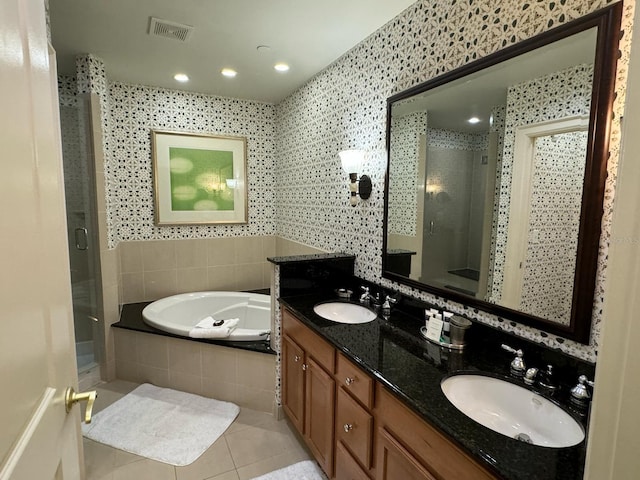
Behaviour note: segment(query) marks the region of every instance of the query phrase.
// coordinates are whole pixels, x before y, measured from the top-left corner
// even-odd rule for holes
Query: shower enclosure
[[[93,164],[93,146],[89,96],[77,95],[64,97],[60,97],[60,115],[68,241],[72,291],[74,324],[78,372],[81,383],[95,384],[100,379],[99,364],[101,352],[100,332],[98,315],[100,304],[100,266],[97,233],[97,221]]]

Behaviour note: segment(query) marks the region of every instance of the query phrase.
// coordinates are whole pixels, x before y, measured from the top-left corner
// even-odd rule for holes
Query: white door
[[[570,278],[558,284],[572,286],[578,235],[578,226],[568,222],[565,217],[554,218],[549,214],[564,211],[580,211],[586,154],[586,135],[589,117],[567,117],[560,119],[516,128],[509,217],[503,287],[500,304],[510,308],[523,310],[530,314],[561,321],[557,316],[560,310],[570,315],[572,292],[560,291],[552,281],[553,275],[543,269],[536,271],[528,264],[527,255],[533,252],[562,267],[559,274]],[[547,159],[542,163],[536,154],[539,141],[574,132],[583,132],[579,139],[559,141],[552,154],[539,155]],[[525,278],[543,278],[542,287],[553,287],[553,295],[558,297],[557,303],[550,301],[549,296],[533,287],[524,288]],[[557,239],[553,238],[554,227],[562,227],[567,236]],[[567,160],[563,154],[563,144],[568,144],[571,158]],[[534,221],[532,217],[534,204],[538,207]],[[554,209],[553,201],[560,203]],[[571,251],[566,245],[575,247]],[[568,181],[563,185],[563,178]],[[539,199],[547,197],[544,202]]]
[[[77,386],[65,219],[54,56],[48,46],[45,23],[44,0],[1,0],[0,5],[0,199],[0,410],[0,479],[22,480],[81,479],[79,415],[77,406],[67,415],[64,400],[66,386]]]

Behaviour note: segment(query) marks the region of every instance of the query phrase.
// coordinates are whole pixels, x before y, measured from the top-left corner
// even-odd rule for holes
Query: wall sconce
[[[357,170],[361,170],[364,157],[364,151],[358,150],[346,150],[339,152],[343,170],[349,175],[350,181],[350,204],[354,207],[357,203],[357,195],[364,200],[369,199],[372,191],[372,183],[370,177],[366,175],[362,175],[358,181]]]

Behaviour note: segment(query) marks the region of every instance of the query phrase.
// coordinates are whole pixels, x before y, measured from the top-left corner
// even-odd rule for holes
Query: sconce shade
[[[364,151],[360,150],[347,150],[339,152],[339,154],[344,172],[348,174],[352,173],[356,173],[361,170],[364,158]]]

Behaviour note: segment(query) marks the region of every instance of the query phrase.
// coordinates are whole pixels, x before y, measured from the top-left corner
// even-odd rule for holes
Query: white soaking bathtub
[[[199,322],[207,317],[212,317],[217,320],[239,319],[238,324],[228,337],[215,339],[226,341],[253,341],[264,340],[268,338],[271,326],[270,316],[271,308],[269,295],[239,292],[218,291],[220,292],[196,292],[175,295],[158,300],[150,304],[143,309],[143,319],[145,323],[160,330],[180,336],[189,337],[189,333]]]

